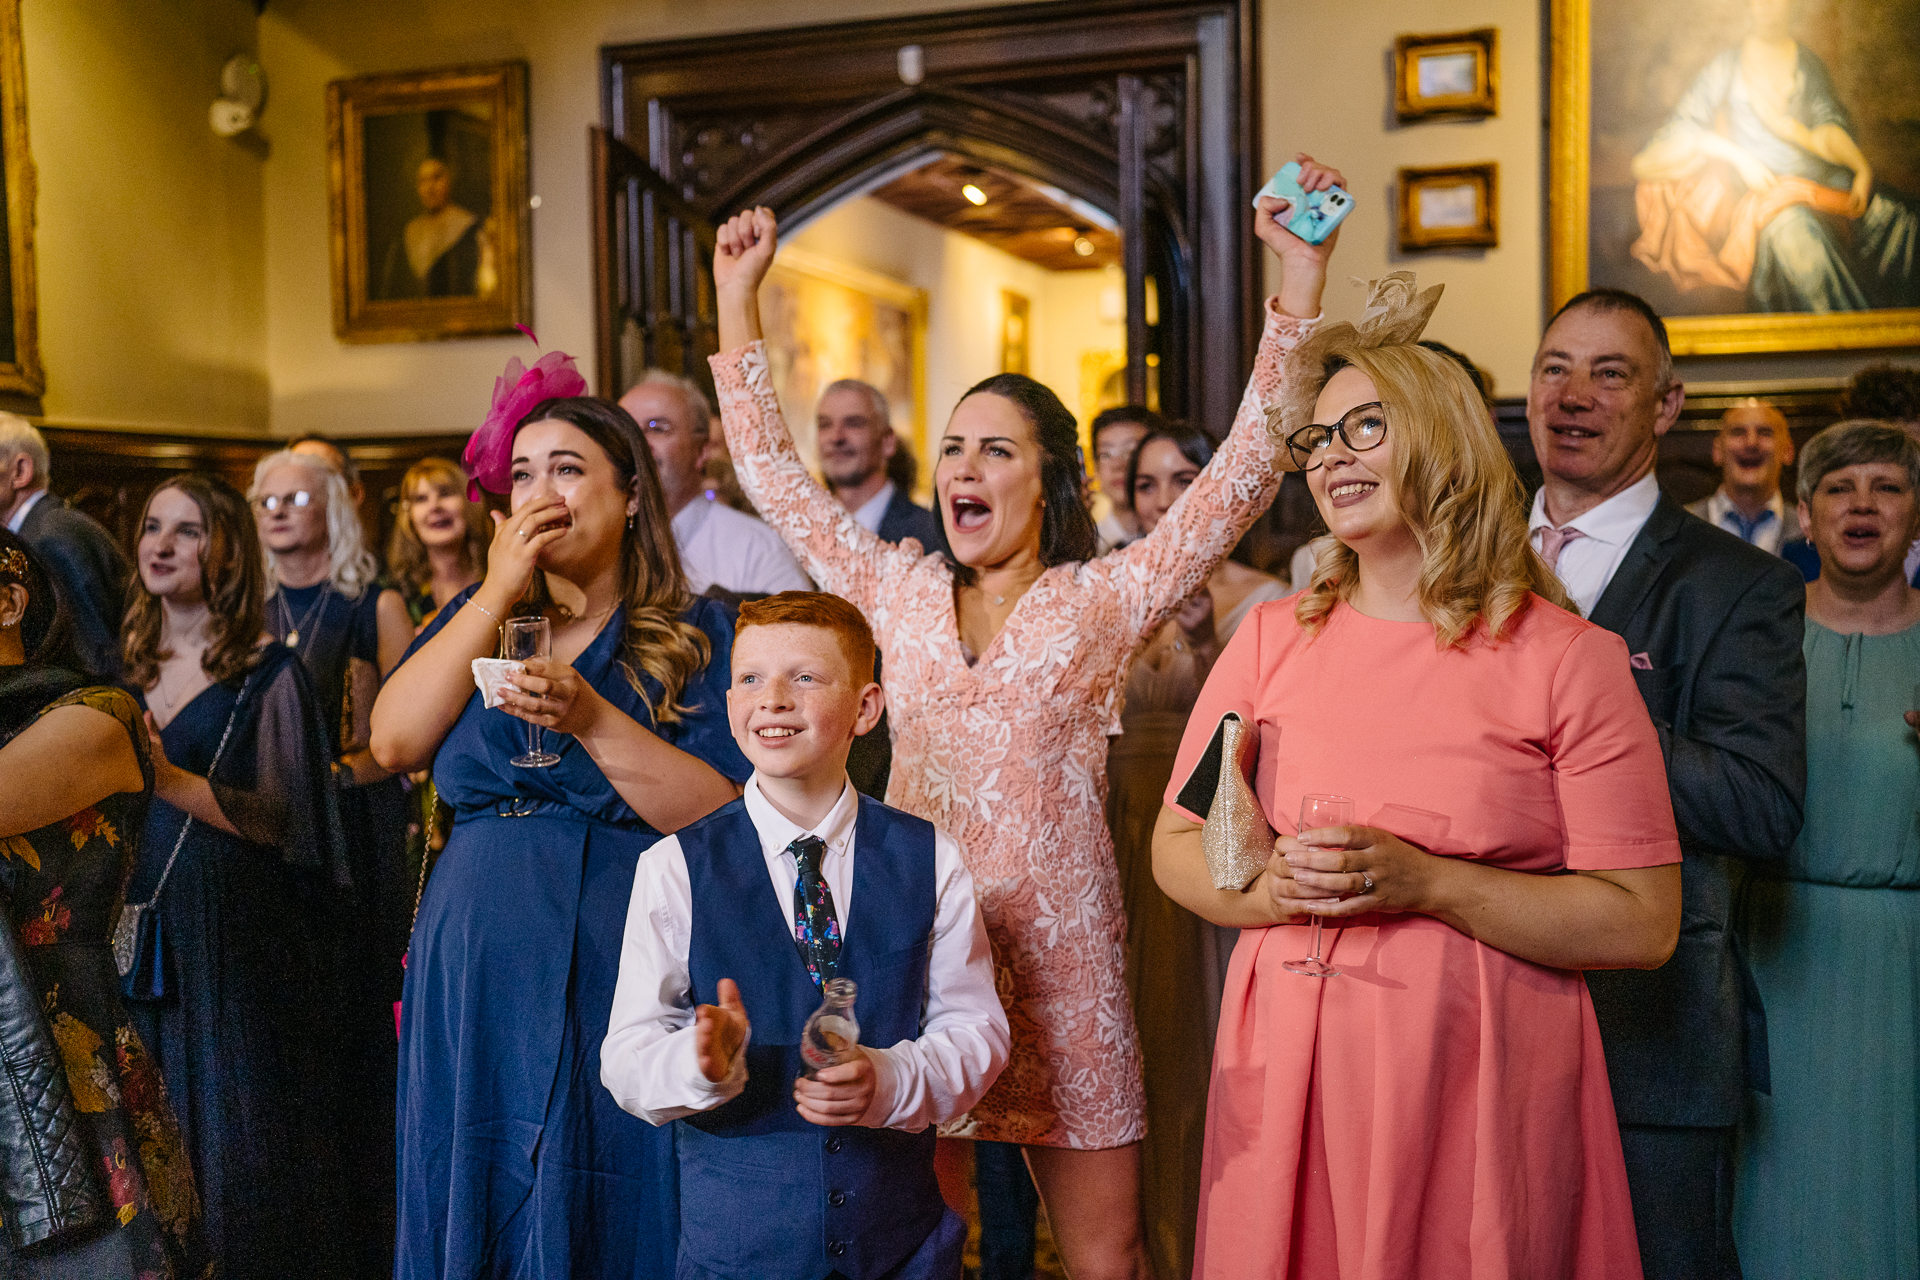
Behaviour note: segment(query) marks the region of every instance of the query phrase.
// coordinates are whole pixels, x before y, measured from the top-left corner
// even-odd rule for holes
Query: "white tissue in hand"
[[[484,706],[490,710],[500,705],[499,689],[511,676],[525,672],[524,664],[518,661],[494,658],[477,658],[472,660],[472,670],[475,682],[483,696]]]

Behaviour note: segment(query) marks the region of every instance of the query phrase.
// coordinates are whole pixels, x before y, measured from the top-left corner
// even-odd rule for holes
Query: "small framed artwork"
[[[1427,168],[1401,168],[1398,175],[1399,247],[1402,251],[1460,247],[1492,247],[1498,244],[1497,207],[1497,163]]]
[[[328,85],[329,152],[334,329],[341,341],[356,343],[412,342],[501,333],[532,322],[525,65],[524,61],[342,79]]]
[[[1470,118],[1496,115],[1498,106],[1497,29],[1487,28],[1435,36],[1400,36],[1394,44],[1396,114],[1401,121],[1441,118]]]

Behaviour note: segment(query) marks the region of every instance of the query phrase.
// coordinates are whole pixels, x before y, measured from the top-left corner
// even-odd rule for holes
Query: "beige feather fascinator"
[[[1414,272],[1398,271],[1364,284],[1368,291],[1365,309],[1359,323],[1341,322],[1320,327],[1290,353],[1286,361],[1280,401],[1267,412],[1268,429],[1280,447],[1280,464],[1292,470],[1291,457],[1284,444],[1288,436],[1311,422],[1312,409],[1325,380],[1324,367],[1328,352],[1336,345],[1374,347],[1417,343],[1440,299],[1445,285],[1436,285],[1421,291]]]

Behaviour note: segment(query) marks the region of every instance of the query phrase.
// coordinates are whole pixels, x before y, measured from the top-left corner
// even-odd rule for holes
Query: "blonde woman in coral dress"
[[[923,555],[916,541],[890,546],[868,533],[807,473],[779,414],[759,333],[756,292],[775,252],[775,221],[766,209],[737,216],[720,229],[715,264],[722,352],[712,360],[728,444],[745,491],[822,587],[852,601],[871,619],[882,651],[895,743],[889,803],[936,822],[959,838],[978,889],[1015,1040],[1010,1065],[971,1115],[970,1137],[1023,1144],[1066,1267],[1075,1280],[1147,1277],[1139,1230],[1140,1143],[1145,1122],[1139,1052],[1124,979],[1125,918],[1104,812],[1106,738],[1117,731],[1122,688],[1131,656],[1201,585],[1275,494],[1280,476],[1264,416],[1278,389],[1282,357],[1313,327],[1331,245],[1306,245],[1273,220],[1285,203],[1265,201],[1255,231],[1284,261],[1285,287],[1269,306],[1256,368],[1230,437],[1218,457],[1152,536],[1096,561],[1073,418],[1047,389],[1014,374],[991,379],[960,400],[937,447],[935,489],[955,560]],[[1312,190],[1341,179],[1305,157],[1302,184]]]
[[[1527,545],[1520,487],[1477,392],[1452,362],[1412,344],[1438,291],[1416,303],[1403,294],[1363,330],[1332,325],[1299,348],[1281,426],[1334,538],[1303,595],[1256,607],[1214,665],[1185,736],[1155,839],[1155,873],[1168,894],[1207,919],[1243,928],[1228,975],[1210,1087],[1196,1273],[1205,1277],[1466,1280],[1639,1280],[1641,1270],[1626,1175],[1593,1007],[1580,969],[1659,966],[1679,933],[1680,858],[1659,740],[1636,690],[1622,641],[1571,613],[1555,578]],[[1269,865],[1244,893],[1213,889],[1200,844],[1211,789],[1189,781],[1229,710],[1258,730],[1254,790],[1279,837]],[[1303,793],[1348,795],[1362,825],[1293,831]],[[1285,969],[1309,952],[1308,917],[1324,917],[1330,977]]]

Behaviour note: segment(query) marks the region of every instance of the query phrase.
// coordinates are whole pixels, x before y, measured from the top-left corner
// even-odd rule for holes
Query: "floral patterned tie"
[[[826,844],[815,836],[807,835],[794,840],[787,848],[798,864],[798,875],[794,890],[794,930],[801,957],[817,988],[835,977],[841,945],[840,929],[830,890],[820,871]]]

